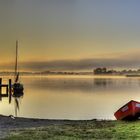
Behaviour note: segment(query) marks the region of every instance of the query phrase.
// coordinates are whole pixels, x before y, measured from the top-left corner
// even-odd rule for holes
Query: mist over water
[[[22,117],[40,118],[51,119],[110,119],[114,119],[114,112],[130,100],[135,100],[140,101],[140,78],[134,78],[116,77],[118,76],[111,77],[107,77],[103,76],[101,77],[95,76],[97,77],[89,76],[25,76],[21,79],[24,84],[25,89],[24,96],[18,99],[19,110],[17,110],[17,116]],[[7,115],[15,115],[15,100],[13,97],[10,105],[7,98],[3,98],[0,102],[1,107],[0,110],[0,114]]]

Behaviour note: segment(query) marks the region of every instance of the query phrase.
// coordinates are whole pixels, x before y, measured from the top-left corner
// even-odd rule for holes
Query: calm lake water
[[[15,115],[17,110],[17,116],[22,117],[40,118],[51,119],[95,119],[93,118],[102,119],[115,119],[113,113],[120,107],[129,101],[133,99],[134,100],[140,101],[140,78],[131,78],[119,77],[115,76],[113,77],[109,77],[101,76],[103,77],[83,76],[25,76],[21,78],[25,88],[24,96],[20,98],[16,98],[12,97],[11,103],[9,103],[9,99],[5,97],[1,99],[0,104],[0,114],[7,115]],[[5,77],[4,82],[9,78]]]

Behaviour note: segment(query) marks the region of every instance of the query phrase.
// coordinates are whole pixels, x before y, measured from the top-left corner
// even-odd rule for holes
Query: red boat
[[[114,117],[115,116],[117,120],[134,120],[139,118],[140,116],[140,102],[134,101],[132,100],[126,104],[117,111],[114,113]]]

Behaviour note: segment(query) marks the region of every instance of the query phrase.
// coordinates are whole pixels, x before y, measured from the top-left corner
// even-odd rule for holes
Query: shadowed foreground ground
[[[113,121],[101,121],[97,120],[81,121],[58,120],[51,120],[33,119],[17,118],[13,119],[9,117],[1,116],[0,117],[0,136],[2,140],[84,140],[105,139],[140,139],[140,121],[129,122]]]

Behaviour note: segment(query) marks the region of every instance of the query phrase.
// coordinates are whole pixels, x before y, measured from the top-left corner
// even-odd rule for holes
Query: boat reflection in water
[[[9,93],[9,104],[11,104],[13,98],[14,102],[15,110],[15,117],[17,117],[18,112],[20,109],[20,101],[22,97],[23,99],[24,93],[25,92],[12,92],[14,93]]]
[[[15,115],[17,118],[17,112],[18,112],[20,108],[19,103],[20,99],[23,97],[24,93],[22,92],[17,92],[19,93],[14,92],[13,95],[14,100],[15,104]]]

